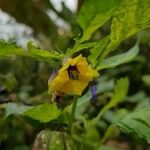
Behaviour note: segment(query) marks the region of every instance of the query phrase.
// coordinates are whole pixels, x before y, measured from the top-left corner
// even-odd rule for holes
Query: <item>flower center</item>
[[[79,77],[79,73],[76,66],[69,66],[67,70],[68,72],[69,78],[72,80],[77,80]]]

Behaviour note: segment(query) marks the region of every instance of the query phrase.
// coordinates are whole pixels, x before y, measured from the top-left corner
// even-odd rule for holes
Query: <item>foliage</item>
[[[138,111],[136,111],[131,114],[129,114],[115,124],[120,127],[123,130],[128,133],[132,133],[133,135],[133,133],[137,134],[141,137],[145,138],[147,141],[148,143],[150,140],[150,132],[149,127],[150,129],[149,114],[150,108],[148,105],[147,107],[142,109]]]
[[[28,46],[28,51],[22,48],[18,47],[14,44],[9,44],[3,41],[0,41],[0,57],[7,57],[15,55],[18,56],[22,56],[31,57],[38,60],[43,61],[45,61],[53,65],[55,65],[52,63],[56,63],[51,59],[57,59],[62,57],[61,54],[59,54],[55,52],[51,52],[37,48],[33,45],[32,46],[32,42],[30,41],[27,46]]]
[[[51,104],[45,103],[46,104],[42,104],[28,110],[23,113],[23,115],[28,117],[32,118],[41,122],[44,122],[45,123],[57,118],[60,114],[60,110],[58,109],[57,108],[55,104]]]
[[[104,60],[99,64],[98,65],[97,70],[98,70],[114,67],[120,65],[120,64],[128,62],[134,58],[138,53],[139,49],[137,44],[127,52],[123,54],[118,54],[120,55],[113,56]]]
[[[62,10],[57,10],[49,0],[25,1],[20,3],[18,0],[7,0],[5,1],[0,1],[0,9],[11,15],[18,21],[32,28],[36,42],[29,41],[26,47],[19,46],[15,42],[0,40],[0,139],[0,149],[31,149],[36,150],[53,149],[51,150],[59,149],[106,150],[121,149],[123,144],[129,149],[148,149],[148,144],[150,140],[150,125],[149,118],[150,112],[149,108],[150,102],[149,94],[150,78],[149,71],[150,67],[149,62],[149,49],[150,5],[149,0],[94,0],[78,0],[78,7],[77,12],[73,12],[62,2]],[[95,71],[99,71],[100,76],[90,83],[88,87],[82,89],[83,92],[81,96],[65,94],[56,90],[48,95],[48,82],[49,76],[51,73],[50,81],[60,74],[60,69],[66,72],[70,81],[77,80],[72,77],[78,78],[77,74],[82,72],[82,70],[75,68],[69,72],[69,64],[66,69],[62,67],[71,58],[78,58],[82,53],[83,59],[80,63],[86,58],[90,67]],[[51,15],[48,16],[48,11],[52,11],[59,19],[61,18],[71,28],[58,26],[57,22],[51,18]],[[87,75],[84,66],[83,71],[90,80],[90,71]],[[62,74],[58,85],[61,85],[61,80],[66,79]],[[119,142],[121,138],[123,142]]]
[[[88,0],[86,1],[85,1],[83,6],[80,11],[78,16],[78,20],[79,24],[83,30],[83,36],[80,40],[80,42],[82,42],[89,39],[91,36],[91,34],[104,24],[112,15],[114,13],[118,6],[118,5],[122,2],[118,0],[110,1],[112,0],[102,1],[97,0],[93,3],[92,1]],[[87,14],[87,10],[89,11]],[[106,4],[107,2],[107,6]]]

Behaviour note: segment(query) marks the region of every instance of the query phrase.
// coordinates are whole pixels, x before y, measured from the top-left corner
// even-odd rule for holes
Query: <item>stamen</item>
[[[76,67],[77,66],[69,66],[67,70],[68,72],[69,78],[72,80],[78,80],[79,76],[79,73]]]

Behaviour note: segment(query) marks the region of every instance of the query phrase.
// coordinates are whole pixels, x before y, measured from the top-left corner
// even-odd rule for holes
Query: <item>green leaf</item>
[[[29,50],[23,49],[25,48],[18,47],[14,44],[9,44],[3,41],[0,41],[0,57],[18,56],[22,56],[31,57],[37,60],[47,62],[53,65],[57,63],[51,59],[59,59],[63,56],[57,53],[51,52],[50,52],[46,50],[42,50],[38,48],[34,47],[36,46],[30,45],[33,43],[29,42],[28,44],[28,48],[30,48]]]
[[[100,140],[100,136],[97,129],[95,127],[91,127],[90,130],[86,130],[86,131],[83,136],[82,138],[85,140],[92,142],[93,144],[97,144]]]
[[[34,107],[24,112],[23,115],[39,121],[42,122],[44,122],[45,123],[57,118],[58,118],[59,114],[60,116],[60,111],[55,104],[54,104],[44,103],[46,104],[42,104]]]
[[[103,146],[99,146],[101,147],[96,150],[119,150],[115,148],[113,148],[105,145],[101,145]]]
[[[112,125],[110,125],[105,132],[105,133],[101,140],[101,143],[105,143],[104,142],[108,140],[106,139],[109,139],[118,133],[118,130],[116,126]]]
[[[91,48],[97,43],[95,42],[85,43],[81,43],[81,44],[77,42],[73,48],[72,49],[68,49],[67,52],[67,54],[65,54],[70,56],[77,52],[78,52],[85,49]]]
[[[19,115],[23,113],[29,109],[33,108],[31,106],[27,106],[22,104],[10,103],[6,103],[8,104],[4,104],[5,108],[5,116],[7,117],[13,114],[19,114]]]
[[[90,51],[91,54],[90,54],[88,58],[89,62],[93,65],[95,65],[97,61],[97,59],[101,53],[106,47],[108,43],[109,39],[109,36],[107,36],[105,37],[94,45],[94,46]]]
[[[122,4],[120,8],[116,13],[113,18],[112,22],[110,38],[112,43],[117,43],[125,39],[126,39],[136,33],[142,30],[142,29],[150,27],[150,4],[149,0],[123,0]]]
[[[122,3],[119,8],[113,16],[113,18],[111,28],[110,38],[110,42],[100,57],[100,61],[102,61],[108,54],[110,52],[116,49],[120,43],[124,40],[137,33],[146,28],[150,27],[150,4],[149,0],[123,0]]]
[[[146,74],[142,76],[142,80],[146,86],[150,87],[150,74]]]
[[[57,54],[54,50],[54,52],[50,52],[46,50],[43,50],[39,48],[34,44],[37,44],[32,42],[32,41],[29,41],[27,44],[27,46],[29,50],[29,55],[28,53],[29,56],[37,59],[40,60],[45,61],[43,60],[50,62],[48,61],[52,58],[61,58],[62,56],[62,54],[58,53]]]
[[[22,55],[27,56],[27,51],[25,49],[18,47],[14,44],[9,44],[3,41],[0,41],[0,57],[5,57],[17,55],[22,56]]]
[[[130,51],[125,52],[125,53],[110,57],[110,58],[105,59],[101,62],[100,63],[98,62],[97,66],[97,70],[103,70],[101,69],[111,68],[117,66],[121,64],[126,63],[130,61],[138,54],[139,50],[139,48],[137,44],[136,45],[129,50]]]
[[[16,78],[15,78],[14,74],[10,73],[7,74],[3,75],[5,74],[0,74],[0,78],[2,79],[2,83],[6,88],[8,91],[12,91],[15,87],[16,88],[18,83]]]
[[[128,90],[129,84],[128,78],[122,78],[118,80],[116,84],[115,91],[114,89],[114,94],[109,102],[102,108],[100,112],[96,118],[96,121],[99,120],[102,115],[109,109],[117,105],[126,95]]]
[[[75,116],[76,118],[80,118],[86,109],[89,104],[90,100],[92,97],[91,93],[89,90],[87,93],[78,99],[78,102],[76,107]]]
[[[145,139],[146,140],[150,143],[150,106],[146,106],[148,107],[143,108],[140,110],[136,111],[133,113],[127,115],[121,120],[116,123],[116,125],[120,128],[125,132],[129,134],[136,134],[140,137]]]
[[[121,1],[122,0],[94,0],[94,2],[90,0],[86,0],[83,5],[80,11],[77,19],[79,24],[83,30],[83,36],[80,40],[80,42],[82,42],[86,40],[90,39],[91,36],[93,32],[94,32],[99,28],[111,17],[118,7]]]

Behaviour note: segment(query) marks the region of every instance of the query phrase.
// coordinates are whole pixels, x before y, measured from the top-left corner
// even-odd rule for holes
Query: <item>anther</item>
[[[67,70],[68,72],[69,78],[72,80],[78,80],[79,76],[79,73],[76,67],[77,66],[69,66]]]

